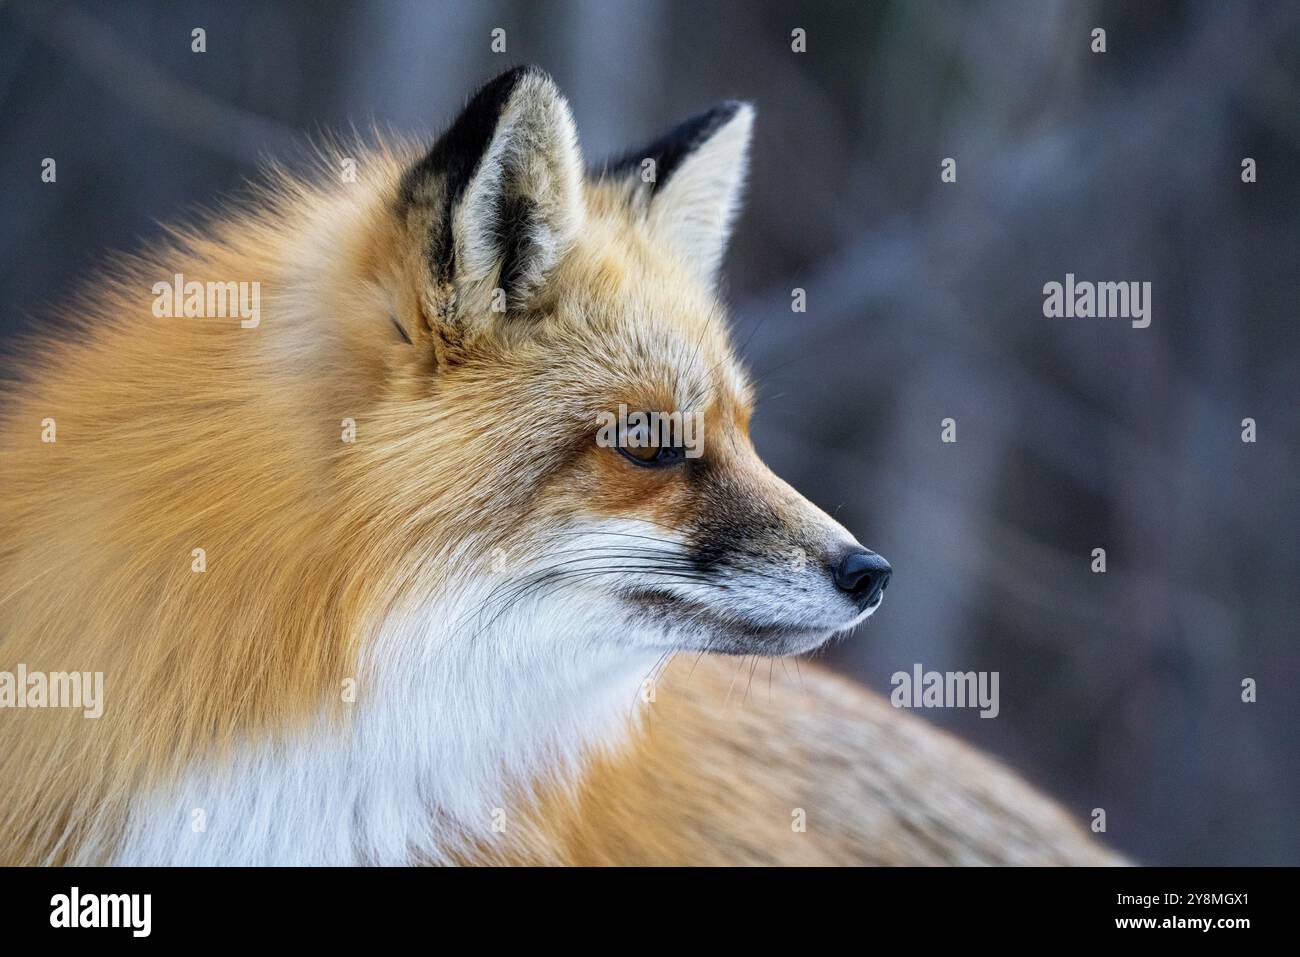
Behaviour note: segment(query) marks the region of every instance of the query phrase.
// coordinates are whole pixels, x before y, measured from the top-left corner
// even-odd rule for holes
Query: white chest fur
[[[554,607],[544,600],[516,606],[485,628],[447,627],[462,616],[418,614],[388,621],[368,658],[349,721],[331,727],[323,720],[308,731],[280,740],[249,743],[222,765],[195,766],[178,785],[144,796],[133,807],[115,864],[253,865],[404,864],[416,859],[439,861],[469,840],[487,838],[514,814],[529,781],[543,775],[574,773],[592,748],[617,742],[634,720],[642,684],[659,655],[610,641],[608,608]]]

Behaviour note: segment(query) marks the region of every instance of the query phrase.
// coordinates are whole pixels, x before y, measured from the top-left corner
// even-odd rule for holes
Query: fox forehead
[[[753,400],[751,384],[731,345],[728,319],[720,302],[674,251],[656,242],[608,185],[597,181],[587,184],[588,216],[584,229],[552,278],[556,317],[577,341],[569,343],[598,363],[606,364],[609,376],[607,383],[618,395],[607,396],[646,410],[694,412],[713,408],[728,419],[747,425]]]

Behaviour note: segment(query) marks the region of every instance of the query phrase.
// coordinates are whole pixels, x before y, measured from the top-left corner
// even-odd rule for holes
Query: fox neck
[[[388,616],[366,657],[350,714],[341,722],[324,718],[292,739],[248,745],[223,763],[194,767],[176,787],[149,796],[133,813],[113,864],[368,864],[449,863],[488,853],[522,831],[537,831],[531,820],[537,790],[576,785],[589,755],[618,747],[634,730],[644,682],[661,659],[659,653],[616,646],[599,624],[609,610],[591,606],[550,610],[540,604],[519,608],[485,626],[469,627],[467,611],[480,607],[485,588]]]
[[[370,657],[375,700],[358,717],[359,745],[387,750],[395,766],[408,767],[430,777],[430,797],[438,812],[484,834],[490,833],[495,817],[519,804],[518,786],[544,781],[559,783],[574,780],[591,751],[618,746],[636,724],[643,686],[660,659],[660,654],[623,646],[608,631],[608,614],[598,604],[561,606],[544,602],[518,607],[487,622],[446,610],[480,607],[474,595],[433,610],[391,616]]]

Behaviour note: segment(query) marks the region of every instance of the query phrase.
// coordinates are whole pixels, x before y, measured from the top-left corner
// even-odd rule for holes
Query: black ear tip
[[[520,65],[502,72],[479,88],[470,98],[467,109],[473,108],[477,104],[499,104],[509,97],[510,93],[527,77],[540,70],[528,65]]]
[[[678,139],[689,144],[692,148],[706,141],[743,111],[752,112],[752,105],[738,100],[728,100],[719,103],[709,109],[682,122],[674,132]]]
[[[663,187],[685,159],[741,113],[753,114],[753,104],[738,100],[726,100],[683,121],[657,140],[638,150],[632,150],[609,162],[591,174],[598,178],[615,178],[636,172],[645,159],[653,158],[657,165],[657,176],[650,188],[652,191]]]
[[[526,64],[516,66],[502,72],[484,84],[470,97],[462,116],[486,115],[494,122],[506,102],[518,87],[526,81],[554,86],[554,82],[546,71],[535,65]]]
[[[485,94],[488,100],[496,100],[506,96],[525,80],[529,79],[554,85],[554,81],[546,70],[534,64],[520,64],[504,71],[482,86],[472,99],[477,99]]]
[[[752,105],[743,101],[731,99],[723,101],[715,105],[706,115],[713,117],[719,125],[728,122],[744,109],[749,109],[752,113]]]
[[[755,113],[754,105],[747,101],[729,99],[718,103],[709,109],[686,120],[681,127],[685,129],[693,129],[701,140],[705,140],[739,115],[745,113],[751,116]]]

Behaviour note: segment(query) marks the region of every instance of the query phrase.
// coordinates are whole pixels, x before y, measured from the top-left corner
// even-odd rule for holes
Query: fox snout
[[[805,652],[861,623],[879,608],[893,571],[887,559],[862,545],[848,530],[770,470],[746,440],[738,439],[711,448],[703,460],[683,473],[683,506],[677,515],[662,514],[661,519],[682,519],[681,547],[690,582],[655,582],[657,610],[687,617],[697,626],[687,645],[703,640],[707,649],[736,654],[784,655]]]

